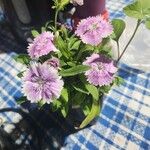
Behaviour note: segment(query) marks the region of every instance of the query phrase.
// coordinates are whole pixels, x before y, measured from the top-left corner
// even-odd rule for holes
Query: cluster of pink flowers
[[[59,98],[64,85],[62,78],[59,74],[60,64],[58,58],[52,56],[49,60],[46,61],[42,64],[38,62],[33,62],[28,68],[25,72],[23,76],[23,92],[26,97],[32,102],[37,102],[41,100],[46,103],[50,103],[55,99]],[[117,69],[114,65],[112,60],[103,55],[98,54],[94,53],[89,57],[87,57],[83,64],[91,67],[92,68],[84,73],[86,77],[88,82],[96,86],[102,86],[111,84],[114,78],[113,76]],[[99,45],[102,41],[102,39],[108,36],[112,33],[112,26],[109,22],[105,20],[100,16],[90,17],[81,21],[78,26],[75,34],[80,37],[83,43],[89,44],[95,46]],[[30,43],[28,48],[28,52],[31,58],[36,60],[40,57],[47,54],[58,51],[54,44],[54,37],[53,33],[49,32],[44,32],[38,36],[34,39],[32,43]]]

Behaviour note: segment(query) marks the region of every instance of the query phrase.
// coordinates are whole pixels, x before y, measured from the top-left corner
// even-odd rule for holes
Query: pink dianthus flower
[[[27,50],[31,58],[39,58],[40,56],[47,55],[48,53],[57,51],[57,50],[53,43],[54,37],[53,33],[49,32],[43,32],[43,33],[39,35],[34,39],[32,43],[30,43]]]
[[[102,39],[107,37],[112,33],[113,29],[112,25],[106,20],[101,16],[96,16],[94,17],[90,17],[86,19],[81,20],[77,27],[77,28],[75,32],[76,35],[80,37],[83,43],[88,44],[95,46],[96,46],[102,42]]]
[[[91,69],[87,71],[86,72],[85,74],[87,78],[87,81],[91,84],[96,85],[94,86],[99,86],[110,85],[112,82],[114,78],[114,74],[117,70],[117,69],[114,65],[113,60],[110,59],[103,55],[95,54],[93,54],[89,57],[87,57],[86,61],[83,62],[84,65],[87,65],[91,67]]]
[[[22,90],[24,94],[27,98],[29,100],[36,103],[40,101],[41,100],[46,103],[50,103],[51,102],[55,99],[59,98],[61,94],[61,92],[63,88],[64,83],[60,76],[58,75],[58,71],[53,67],[51,67],[45,63],[43,64],[37,63],[33,63],[25,72],[23,76],[23,86]]]

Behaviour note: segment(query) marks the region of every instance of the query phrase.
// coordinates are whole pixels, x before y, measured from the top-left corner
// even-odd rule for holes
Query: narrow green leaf
[[[85,94],[79,92],[75,94],[74,95],[72,101],[72,105],[74,106],[81,105],[85,99]]]
[[[91,110],[87,117],[84,119],[79,128],[83,128],[89,124],[95,117],[99,115],[101,106],[100,105],[99,101],[94,102],[96,101],[94,99],[93,102]]]
[[[14,57],[14,59],[15,61],[23,64],[28,65],[30,62],[30,57],[26,54],[21,54]]]
[[[92,97],[86,96],[85,100],[84,101],[81,105],[82,110],[85,116],[89,115],[90,111],[91,113],[92,103],[93,99],[90,98]]]
[[[67,43],[63,40],[61,36],[58,36],[55,41],[55,44],[56,46],[64,57],[68,59],[70,58],[71,54],[71,52],[67,50]]]
[[[66,118],[66,117],[68,113],[68,105],[66,105],[61,108],[61,112],[64,118]]]
[[[97,88],[98,87],[94,87],[96,86],[90,84],[86,84],[85,86],[86,88],[92,96],[94,100],[98,101],[99,99],[99,92]]]
[[[60,100],[54,100],[52,104],[52,111],[54,112],[58,110],[60,108],[61,108],[62,103],[61,102]]]
[[[60,75],[64,77],[78,75],[76,74],[80,74],[90,69],[90,67],[88,66],[83,65],[79,65],[65,70],[61,70],[60,73]]]
[[[114,29],[114,33],[115,35],[113,39],[116,41],[118,41],[123,32],[125,28],[125,22],[123,20],[119,19],[114,19],[113,18],[112,23]]]
[[[58,8],[59,10],[63,10],[65,7],[69,2],[69,0],[59,0]]]
[[[45,103],[43,100],[40,100],[38,103],[38,107],[41,109]]]
[[[61,98],[62,96],[63,100],[65,100],[65,102],[68,102],[68,97],[69,93],[68,95],[68,90],[65,88],[64,87],[61,93]]]
[[[124,79],[118,76],[116,76],[114,82],[113,80],[114,84],[116,84],[118,86],[124,83]]]
[[[33,36],[33,37],[37,37],[39,35],[38,31],[34,30],[31,31],[31,32]]]
[[[41,32],[45,32],[46,30],[46,28],[45,27],[41,27]]]
[[[112,86],[111,85],[109,86],[103,86],[99,88],[99,91],[102,93],[108,93],[110,90]]]
[[[76,66],[76,62],[69,61],[71,62],[67,62],[68,65],[72,67]]]
[[[18,101],[16,101],[18,105],[20,105],[25,102],[26,102],[27,98],[23,96],[18,99],[16,100]]]
[[[70,49],[73,50],[74,49],[78,50],[80,45],[81,41],[76,41],[71,47]]]
[[[89,114],[91,110],[89,106],[87,105],[86,104],[83,108],[83,112],[85,116],[89,115]]]
[[[150,31],[150,20],[146,20],[145,24],[148,30],[149,29]]]
[[[73,85],[73,88],[77,91],[85,94],[89,94],[89,93],[85,87],[82,83],[78,84]]]
[[[80,50],[82,51],[82,53],[86,51],[94,51],[94,47],[91,45],[86,44],[82,45],[82,46]]]

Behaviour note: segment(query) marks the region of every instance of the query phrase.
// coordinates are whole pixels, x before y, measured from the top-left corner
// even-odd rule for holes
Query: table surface
[[[0,131],[3,130],[7,136],[11,136],[11,140],[17,144],[24,143],[24,149],[56,149],[69,149],[77,150],[82,149],[87,150],[98,150],[96,149],[105,150],[149,150],[150,148],[150,73],[132,68],[131,65],[135,67],[140,67],[148,72],[148,68],[143,65],[148,65],[147,59],[142,66],[138,56],[138,61],[135,57],[137,66],[128,56],[135,54],[134,50],[142,48],[139,43],[138,48],[132,45],[132,51],[130,50],[124,58],[124,62],[128,63],[127,58],[129,61],[130,67],[124,64],[120,64],[118,74],[126,80],[120,87],[113,87],[111,91],[104,97],[102,111],[95,123],[91,126],[80,131],[73,130],[69,120],[65,120],[61,118],[56,114],[51,114],[44,110],[37,110],[33,105],[27,104],[21,107],[16,102],[16,98],[21,97],[21,81],[16,76],[18,72],[22,70],[23,65],[16,63],[13,59],[14,53],[4,53],[0,54],[0,124],[2,124]],[[120,0],[119,2],[116,0],[107,0],[107,6],[110,12],[112,18],[121,18],[125,17],[121,10],[126,4],[131,2],[131,0]],[[142,54],[146,48],[146,53],[148,50],[149,39],[145,39],[142,45],[147,43],[147,47],[143,47]],[[144,29],[144,33],[149,36],[146,29]],[[10,141],[11,150],[13,146]],[[125,37],[121,38],[122,43]],[[136,43],[136,39],[132,44]],[[147,53],[145,57],[147,57]]]

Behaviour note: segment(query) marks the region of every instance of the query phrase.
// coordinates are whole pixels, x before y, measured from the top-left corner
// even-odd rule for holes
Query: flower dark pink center
[[[94,23],[90,29],[92,30],[94,30],[98,29],[98,24],[96,22],[95,25]]]
[[[97,63],[97,68],[100,70],[104,70],[105,68],[102,62],[97,62],[96,65]]]
[[[47,81],[43,80],[40,76],[37,80],[37,82],[38,84],[43,86],[46,82]]]

